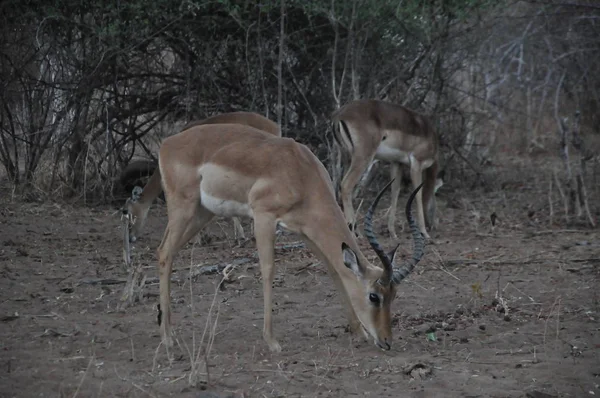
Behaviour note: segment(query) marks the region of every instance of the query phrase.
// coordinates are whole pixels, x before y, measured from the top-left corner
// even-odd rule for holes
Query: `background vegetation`
[[[63,197],[99,201],[110,200],[117,190],[119,172],[135,157],[155,158],[158,141],[186,122],[229,110],[254,110],[281,123],[285,135],[309,145],[327,165],[331,159],[330,113],[339,106],[355,98],[378,98],[401,103],[431,116],[442,137],[444,162],[450,184],[494,188],[496,180],[489,167],[506,161],[506,156],[544,154],[563,161],[564,167],[539,170],[538,175],[565,187],[562,197],[575,209],[587,184],[587,195],[598,195],[598,161],[594,147],[599,142],[600,68],[600,6],[596,1],[538,0],[180,0],[83,1],[79,0],[8,0],[0,4],[0,157],[10,188],[31,198]]]

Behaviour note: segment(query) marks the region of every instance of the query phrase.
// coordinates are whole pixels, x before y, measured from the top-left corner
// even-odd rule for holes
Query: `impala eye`
[[[374,293],[370,293],[369,298],[370,301],[375,305],[379,305],[380,303],[380,299],[379,295],[378,295]]]

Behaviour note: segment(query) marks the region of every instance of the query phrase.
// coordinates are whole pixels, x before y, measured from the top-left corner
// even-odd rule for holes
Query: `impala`
[[[354,190],[362,175],[374,159],[386,161],[391,163],[392,190],[390,207],[388,213],[388,229],[391,236],[396,240],[395,221],[396,210],[402,177],[402,165],[410,166],[410,175],[414,188],[423,183],[423,189],[417,195],[417,220],[420,231],[425,237],[429,238],[426,226],[431,228],[434,223],[436,206],[434,194],[440,183],[436,181],[438,166],[438,137],[428,120],[423,116],[405,107],[387,102],[375,100],[357,100],[347,104],[335,112],[332,117],[338,128],[334,128],[334,137],[344,156],[343,169],[347,170],[342,179],[340,192],[344,214],[351,230],[356,230],[356,217],[352,202]]]
[[[392,344],[391,326],[391,304],[396,294],[396,285],[410,273],[423,255],[424,241],[410,213],[410,208],[414,192],[407,206],[407,218],[415,239],[413,257],[400,268],[394,265],[395,249],[389,256],[381,248],[372,232],[372,215],[383,190],[373,204],[365,222],[365,234],[383,266],[379,267],[372,265],[361,251],[354,235],[347,227],[343,214],[336,201],[333,187],[325,167],[307,147],[291,139],[275,137],[254,128],[237,124],[199,125],[164,139],[159,152],[159,165],[163,188],[167,199],[168,223],[157,253],[158,258],[160,303],[159,321],[162,340],[169,351],[173,344],[171,323],[170,280],[174,255],[215,216],[243,216],[252,217],[263,285],[264,311],[263,337],[271,351],[278,352],[281,348],[272,331],[272,285],[274,274],[274,245],[277,225],[299,234],[313,252],[327,267],[340,293],[352,331],[372,338],[377,346],[388,351]]]
[[[150,206],[162,191],[160,169],[154,166],[149,167],[146,163],[145,170],[153,171],[150,179],[141,191],[139,187],[134,188],[132,196],[127,202],[125,207],[133,222],[130,229],[129,237],[132,242],[135,242],[140,234],[145,224]],[[182,131],[201,125],[227,123],[232,123],[250,126],[267,133],[280,137],[281,131],[278,124],[263,116],[255,113],[240,111],[215,115],[200,121],[194,121],[189,123],[183,127]],[[233,217],[235,235],[245,240],[244,231],[239,218]],[[122,174],[121,180],[127,179],[124,176],[132,173],[127,168]],[[133,164],[134,168],[139,166],[137,164]],[[133,171],[139,174],[139,169]]]

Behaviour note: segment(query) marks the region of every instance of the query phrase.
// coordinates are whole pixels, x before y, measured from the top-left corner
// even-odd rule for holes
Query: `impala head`
[[[344,263],[356,276],[361,288],[347,290],[354,309],[365,335],[371,336],[378,347],[387,350],[391,348],[392,335],[391,328],[391,304],[396,295],[396,287],[404,278],[408,276],[423,256],[424,239],[411,213],[412,203],[421,186],[413,191],[406,205],[406,216],[414,240],[413,257],[400,266],[395,264],[395,255],[399,245],[388,254],[381,247],[372,231],[372,220],[375,209],[381,197],[391,184],[391,182],[383,188],[374,201],[366,214],[364,232],[370,244],[382,263],[382,267],[372,267],[361,263],[356,254],[346,244],[342,244],[342,248]]]

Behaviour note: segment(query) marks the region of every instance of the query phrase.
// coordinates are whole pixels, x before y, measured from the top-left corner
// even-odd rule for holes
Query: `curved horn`
[[[423,185],[423,182],[414,190],[408,200],[405,211],[406,216],[411,232],[413,239],[413,251],[412,258],[405,262],[401,267],[397,268],[394,267],[392,277],[392,281],[395,285],[399,283],[410,274],[416,265],[421,259],[424,252],[425,240],[414,219],[411,211],[412,203],[416,195]]]
[[[379,193],[369,208],[365,217],[364,226],[364,232],[371,246],[383,264],[383,274],[379,281],[382,285],[386,285],[390,283],[394,271],[392,262],[379,243],[372,230],[372,220],[375,209],[384,192],[388,189],[394,180],[392,179]]]

